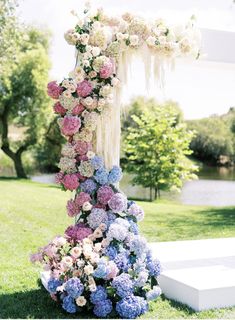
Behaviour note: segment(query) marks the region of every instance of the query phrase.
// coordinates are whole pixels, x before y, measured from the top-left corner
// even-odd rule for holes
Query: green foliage
[[[13,46],[14,52],[14,60],[10,55],[6,55],[1,61],[0,88],[0,121],[1,147],[4,153],[11,158],[14,163],[16,171],[18,177],[26,177],[24,170],[21,155],[27,150],[37,143],[39,139],[44,133],[50,119],[50,104],[45,85],[48,81],[48,74],[50,66],[48,54],[49,33],[32,27],[26,27],[20,24],[14,16],[14,2],[3,0],[4,5],[0,7],[5,16],[4,21],[5,32],[1,34],[4,46],[9,40],[9,46]],[[23,134],[17,139],[13,139],[9,131],[9,126],[23,129]],[[13,21],[16,26],[14,33],[14,38],[13,45],[11,39],[12,35],[11,29]],[[9,23],[7,18],[9,16]]]
[[[133,115],[132,117],[134,124],[126,129],[126,133],[124,150],[125,154],[125,163],[124,167],[127,172],[133,174],[132,184],[141,185],[146,188],[150,188],[150,197],[152,201],[152,190],[156,191],[154,197],[156,197],[159,190],[176,189],[180,189],[184,180],[195,178],[194,172],[196,168],[185,157],[191,154],[189,146],[193,133],[187,130],[186,125],[182,123],[178,123],[176,111],[171,108],[167,108],[156,106],[153,111],[145,111],[139,116]]]
[[[207,162],[213,164],[220,164],[220,160],[221,156],[227,156],[232,163],[234,157],[235,151],[234,135],[233,131],[235,127],[235,111],[232,107],[229,112],[222,116],[216,116],[216,115],[206,118],[198,120],[192,120],[187,122],[190,129],[194,130],[196,134],[195,135],[192,140],[190,147],[193,151],[193,156],[202,161]]]

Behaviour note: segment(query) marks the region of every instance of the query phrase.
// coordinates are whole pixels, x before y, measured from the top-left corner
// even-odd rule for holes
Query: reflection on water
[[[208,167],[204,166],[198,174],[199,178],[198,180],[190,181],[185,183],[181,192],[182,193],[162,192],[162,198],[179,201],[183,204],[201,205],[222,206],[235,206],[235,172],[234,168],[222,168]],[[131,177],[125,174],[120,184],[121,189],[128,197],[140,199],[149,199],[149,190],[138,186],[131,186]],[[36,176],[32,177],[33,182],[34,181],[45,183],[54,183],[54,175],[48,174],[45,174]]]

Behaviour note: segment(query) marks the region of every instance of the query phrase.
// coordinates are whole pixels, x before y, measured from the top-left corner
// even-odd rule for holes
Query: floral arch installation
[[[58,124],[62,134],[68,141],[63,147],[59,164],[60,172],[55,176],[62,189],[73,191],[73,198],[67,202],[67,214],[75,219],[75,224],[68,227],[63,236],[57,236],[48,244],[31,257],[32,262],[39,262],[43,265],[42,282],[51,295],[67,312],[72,313],[91,310],[99,318],[109,317],[134,318],[148,311],[148,301],[156,299],[161,293],[157,280],[161,270],[159,261],[153,259],[145,239],[139,235],[137,222],[143,219],[144,212],[137,204],[127,198],[119,189],[118,184],[123,174],[119,166],[121,97],[121,84],[125,85],[128,66],[133,55],[138,54],[144,59],[147,86],[150,73],[155,74],[155,80],[162,83],[165,68],[172,65],[176,57],[185,56],[198,57],[200,36],[192,18],[185,26],[168,26],[164,21],[159,19],[149,23],[137,16],[127,13],[119,17],[108,17],[102,9],[92,11],[85,9],[76,26],[65,34],[65,40],[76,48],[76,67],[60,84],[55,81],[48,83],[48,95],[55,100],[54,111],[58,116]]]

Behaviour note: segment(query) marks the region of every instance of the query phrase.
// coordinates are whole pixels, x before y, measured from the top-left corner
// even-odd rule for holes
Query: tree
[[[180,189],[184,180],[190,179],[194,177],[195,166],[193,166],[185,156],[192,154],[189,146],[193,133],[186,129],[186,125],[181,123],[177,124],[177,113],[172,110],[163,108],[156,106],[153,112],[146,111],[138,117],[134,115],[132,117],[135,125],[128,128],[126,137],[124,150],[125,154],[126,162],[124,167],[127,172],[133,174],[132,184],[141,185],[146,188],[150,188],[150,197],[151,201],[159,195],[160,190],[167,190],[173,188]]]
[[[37,143],[39,136],[43,134],[47,121],[47,110],[49,115],[49,100],[46,93],[46,87],[45,85],[48,81],[48,74],[50,65],[48,55],[48,42],[49,36],[47,32],[32,28],[22,26],[18,24],[16,29],[17,33],[14,43],[14,50],[15,54],[14,59],[5,58],[1,60],[0,89],[0,118],[1,148],[4,153],[11,158],[14,163],[17,177],[22,178],[26,178],[26,174],[22,162],[22,154],[32,146]],[[19,127],[23,129],[23,135],[18,141],[13,141],[9,134],[9,126]],[[10,39],[12,33],[7,33],[9,27],[5,21],[6,29],[2,37],[4,38],[2,42],[6,43],[8,38]],[[5,6],[5,15],[8,16],[7,6]]]

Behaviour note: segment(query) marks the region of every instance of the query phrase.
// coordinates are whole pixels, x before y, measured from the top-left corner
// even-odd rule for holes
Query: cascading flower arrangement
[[[62,154],[59,164],[60,171],[56,176],[56,180],[63,190],[71,190],[75,196],[67,203],[67,214],[75,219],[75,224],[68,227],[63,236],[57,236],[47,245],[31,256],[32,262],[41,262],[44,268],[43,283],[53,299],[59,302],[64,310],[70,313],[92,310],[96,316],[101,318],[108,317],[135,318],[148,311],[148,301],[156,299],[161,293],[157,280],[161,270],[159,261],[153,259],[145,239],[139,235],[137,222],[143,220],[144,212],[135,202],[131,201],[119,190],[118,184],[122,177],[122,171],[118,165],[110,166],[110,161],[97,153],[97,124],[101,116],[116,107],[113,103],[113,94],[119,85],[120,81],[117,75],[120,57],[125,51],[137,49],[141,46],[146,46],[154,55],[172,57],[197,53],[196,39],[192,35],[193,26],[190,24],[176,34],[161,21],[148,24],[141,18],[126,14],[119,18],[106,16],[101,8],[93,12],[86,10],[74,29],[68,31],[64,36],[68,43],[75,46],[77,51],[77,61],[75,69],[60,83],[53,81],[48,84],[48,95],[55,100],[54,111],[58,116],[58,123],[62,135],[68,140],[62,149]],[[112,154],[112,145],[109,150]]]

